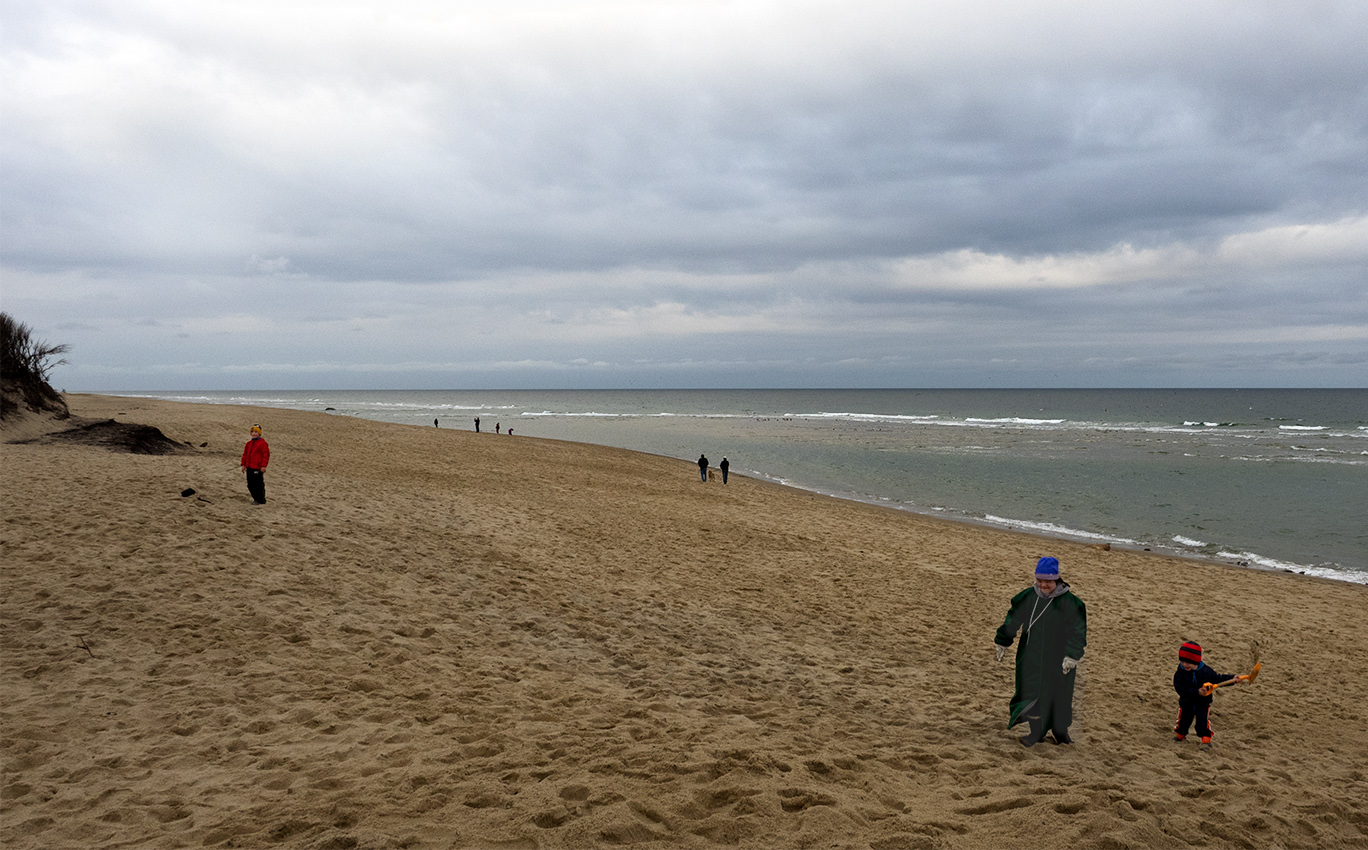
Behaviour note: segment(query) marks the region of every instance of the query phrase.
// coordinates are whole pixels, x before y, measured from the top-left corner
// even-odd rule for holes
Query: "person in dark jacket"
[[[709,462],[705,455],[701,454],[697,462],[697,464],[700,470],[701,480],[704,484],[707,482],[708,470]]]
[[[728,474],[730,465],[728,459],[724,456],[719,465],[719,467],[722,477],[723,483],[726,484],[728,480]]]
[[[262,436],[262,428],[258,425],[253,425],[250,430],[251,437],[244,449],[241,460],[241,467],[245,470],[247,487],[255,505],[262,505],[266,503],[264,480],[264,472],[269,462],[270,451],[267,443]]]
[[[1208,684],[1238,683],[1245,680],[1234,674],[1220,674],[1202,662],[1202,647],[1194,642],[1186,642],[1179,649],[1179,665],[1174,675],[1173,686],[1179,696],[1180,714],[1174,729],[1174,740],[1180,742],[1185,741],[1189,730],[1195,720],[1196,732],[1200,736],[1202,748],[1209,749],[1212,744],[1212,732],[1209,721],[1209,712],[1213,699],[1211,691],[1202,694],[1202,686]]]
[[[1035,584],[1014,596],[1008,613],[994,638],[996,657],[1000,662],[1019,632],[1021,640],[1016,653],[1014,693],[1010,703],[1008,729],[1025,720],[1029,730],[1020,740],[1025,747],[1035,746],[1049,730],[1057,744],[1072,744],[1068,731],[1072,721],[1072,701],[1077,667],[1086,647],[1086,606],[1072,591],[1070,585],[1060,579],[1058,559],[1042,556],[1035,567]]]

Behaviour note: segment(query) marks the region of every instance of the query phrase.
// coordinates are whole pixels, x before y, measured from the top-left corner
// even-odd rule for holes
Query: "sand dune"
[[[73,414],[154,425],[193,451],[150,457],[66,444],[5,445],[0,623],[0,844],[7,848],[182,847],[292,848],[823,847],[1323,847],[1368,845],[1368,634],[1362,627],[1368,587],[1044,540],[825,498],[740,477],[703,485],[690,462],[553,441],[381,424],[314,413],[73,395]],[[1090,612],[1089,648],[1080,671],[1073,746],[1021,747],[1005,727],[1012,666],[993,662],[992,634],[1039,554],[1054,554]],[[1262,660],[1257,683],[1217,693],[1215,751],[1170,741],[1177,704],[1170,685],[1179,643],[1197,639],[1215,669],[1237,673]],[[250,423],[261,422],[272,448],[265,507],[251,507],[237,462]]]

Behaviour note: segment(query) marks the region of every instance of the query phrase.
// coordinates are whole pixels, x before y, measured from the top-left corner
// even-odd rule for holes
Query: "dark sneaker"
[[[1042,735],[1037,733],[1029,733],[1022,736],[1019,740],[1024,747],[1029,748],[1040,742],[1042,739]]]

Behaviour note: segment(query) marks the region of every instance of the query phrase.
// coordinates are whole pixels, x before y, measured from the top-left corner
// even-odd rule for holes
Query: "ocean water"
[[[1368,390],[900,390],[328,391],[125,393],[180,401],[271,406],[320,411],[417,426],[470,429],[478,415],[484,431],[513,428],[517,435],[608,445],[680,458],[682,475],[697,474],[692,462],[705,452],[714,465],[726,455],[734,472],[894,508],[1115,545],[1205,557],[1257,568],[1283,569],[1368,584]]]

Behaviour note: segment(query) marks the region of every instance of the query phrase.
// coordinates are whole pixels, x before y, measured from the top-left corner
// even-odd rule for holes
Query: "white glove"
[[[1062,673],[1067,674],[1078,666],[1079,661],[1073,658],[1065,657],[1062,663]]]
[[[995,644],[995,649],[996,661],[1001,662],[1005,655],[1007,647]]]

